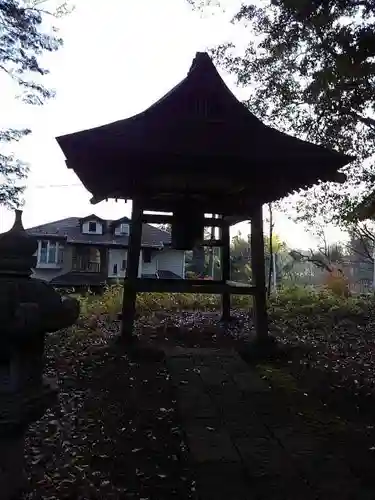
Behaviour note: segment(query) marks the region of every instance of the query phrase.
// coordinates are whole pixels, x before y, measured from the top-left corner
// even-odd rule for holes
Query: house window
[[[129,224],[127,223],[120,223],[115,229],[115,234],[118,235],[129,235]]]
[[[95,232],[97,232],[97,223],[95,222],[89,222],[89,232],[97,233]]]
[[[55,242],[49,242],[48,247],[47,258],[47,262],[48,264],[52,264],[57,263],[57,243]]]
[[[52,241],[47,240],[43,240],[39,242],[38,260],[37,258],[38,264],[56,264],[62,262],[62,247],[59,243]]]
[[[63,246],[59,244],[57,244],[57,262],[61,264],[62,262],[63,264],[63,256],[64,258],[63,251]]]
[[[42,241],[40,244],[40,249],[38,262],[41,263],[47,263],[48,253],[48,246],[49,242],[47,241]]]
[[[122,271],[126,270],[127,264],[127,262],[125,258],[123,261],[122,259],[122,264],[121,269]]]
[[[116,275],[117,275],[118,271],[118,266],[119,265],[115,264],[113,266],[113,274]]]
[[[146,263],[151,263],[152,257],[151,253],[151,249],[150,248],[146,248],[144,249],[143,250],[143,262]]]

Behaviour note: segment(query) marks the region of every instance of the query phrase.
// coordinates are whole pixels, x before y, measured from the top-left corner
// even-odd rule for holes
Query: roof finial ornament
[[[213,63],[211,58],[207,52],[197,52],[190,68],[189,73],[189,74],[198,69],[201,70],[205,71],[209,68],[213,68]]]

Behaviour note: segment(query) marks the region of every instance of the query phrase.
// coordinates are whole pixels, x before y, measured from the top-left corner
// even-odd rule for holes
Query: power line
[[[56,188],[75,187],[83,187],[83,185],[79,183],[74,183],[72,184],[58,184],[34,185],[30,185],[26,186],[26,190],[27,188],[38,189]]]

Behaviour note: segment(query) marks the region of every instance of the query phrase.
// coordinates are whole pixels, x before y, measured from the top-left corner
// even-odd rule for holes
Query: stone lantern
[[[31,277],[32,271],[36,264],[37,240],[27,234],[23,227],[21,218],[22,212],[17,210],[14,225],[10,231],[0,235],[0,420],[0,500],[8,500],[16,498],[27,484],[23,466],[25,434],[30,424],[40,418],[57,400],[57,389],[43,377],[44,334],[69,327],[76,321],[79,315],[79,304],[75,299],[60,296],[48,283]]]

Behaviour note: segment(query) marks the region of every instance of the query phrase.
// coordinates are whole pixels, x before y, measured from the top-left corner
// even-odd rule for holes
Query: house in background
[[[57,287],[98,287],[120,278],[124,278],[127,264],[127,252],[131,220],[125,217],[118,220],[105,220],[93,215],[82,218],[69,218],[27,229],[28,234],[38,238],[37,263],[33,276],[47,281]],[[148,224],[144,224],[142,232],[142,242],[139,266],[139,277],[156,278],[185,278],[185,251],[171,249],[171,237],[170,233]]]

